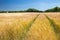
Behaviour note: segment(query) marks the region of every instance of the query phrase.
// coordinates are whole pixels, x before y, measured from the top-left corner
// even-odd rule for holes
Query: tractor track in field
[[[28,24],[29,25],[25,28],[25,32],[21,33],[23,34],[21,38],[21,40],[24,40],[29,30],[37,18],[38,18],[39,14]]]
[[[33,40],[38,40],[41,37],[41,39],[40,40],[42,39],[42,40],[48,40],[49,37],[51,40],[54,40],[54,36],[56,37],[55,35],[53,35],[53,38],[48,35],[54,34],[54,31],[52,32],[52,30],[51,27],[48,27],[49,26],[49,24],[46,27],[45,24],[49,23],[49,22],[45,23],[45,21],[44,20],[47,20],[48,21],[44,14],[41,14],[37,17],[37,19],[34,21],[34,23],[30,26],[29,30],[27,32],[26,34],[27,34],[27,37],[26,37],[26,35],[25,35],[26,39],[30,40],[29,39],[31,40],[30,37],[32,37],[33,38]],[[38,25],[36,23],[40,23]],[[37,25],[37,26],[34,26],[34,25]],[[40,32],[37,32],[37,30]],[[45,34],[48,34],[45,36]],[[42,20],[43,22],[41,23]],[[48,30],[50,30],[50,32]],[[39,35],[38,37],[37,35]],[[42,25],[42,24],[44,24]],[[31,27],[31,26],[33,26]],[[35,30],[33,31],[33,30]],[[47,31],[45,32],[45,31]],[[41,33],[43,33],[41,34]],[[29,37],[29,36],[31,36]],[[46,37],[48,37],[46,38]],[[39,25],[39,26],[38,26]],[[41,25],[41,26],[40,25]],[[43,26],[44,25],[44,26]],[[50,28],[50,29],[49,29]],[[32,30],[32,31],[31,30]],[[36,32],[37,32],[37,33]],[[29,34],[30,33],[30,34]],[[33,33],[33,34],[32,33]],[[35,33],[36,33],[36,34]],[[32,34],[32,35],[31,35]],[[36,36],[36,37],[35,36]],[[27,37],[28,37],[28,38]],[[24,38],[23,39],[24,39]],[[45,38],[45,39],[44,39]]]
[[[60,30],[58,29],[60,29],[58,25],[53,21],[55,20],[53,20],[46,15],[44,16],[47,18],[50,23],[50,24],[54,31],[56,35],[58,40],[60,40]]]

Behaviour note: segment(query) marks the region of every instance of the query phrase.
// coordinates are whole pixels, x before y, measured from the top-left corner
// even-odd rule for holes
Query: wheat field
[[[2,13],[4,14],[0,13],[0,40],[60,40],[60,13]]]

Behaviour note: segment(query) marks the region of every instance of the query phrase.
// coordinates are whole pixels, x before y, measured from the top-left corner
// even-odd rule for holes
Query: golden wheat
[[[55,30],[53,26],[59,27],[55,25],[60,25],[60,20],[59,17],[60,17],[60,14],[56,15],[56,14],[46,14],[45,12],[44,14],[41,13],[41,14],[24,14],[24,15],[20,15],[20,16],[0,16],[0,40],[59,40],[59,39],[57,39],[57,36]],[[59,31],[59,30],[57,30],[57,28],[56,28],[56,31]],[[52,19],[53,21],[49,20]],[[54,21],[55,23],[52,22]],[[52,25],[52,24],[54,24]],[[34,22],[33,22],[34,21]],[[56,24],[55,24],[56,23]],[[60,26],[59,26],[60,27]],[[59,28],[60,29],[60,28]],[[59,34],[60,35],[60,34]],[[59,37],[60,37],[60,36]]]

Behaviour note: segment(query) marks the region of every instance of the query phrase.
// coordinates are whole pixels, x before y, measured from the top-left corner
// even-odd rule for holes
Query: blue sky
[[[30,8],[34,8],[40,10],[44,10],[55,7],[56,6],[60,7],[60,0],[0,0],[0,10],[2,10],[7,11],[12,10],[16,11],[14,10],[24,10]]]

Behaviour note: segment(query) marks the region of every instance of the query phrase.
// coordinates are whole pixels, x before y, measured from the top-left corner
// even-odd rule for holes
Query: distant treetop
[[[45,10],[45,12],[60,12],[60,7],[56,7],[49,9]]]
[[[32,8],[30,8],[24,11],[28,12],[42,12],[42,11]]]

